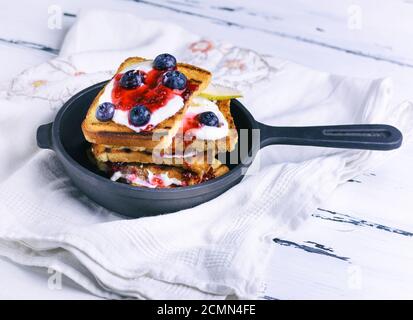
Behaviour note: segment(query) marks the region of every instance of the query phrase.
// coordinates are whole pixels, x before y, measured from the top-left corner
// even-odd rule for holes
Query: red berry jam
[[[165,187],[163,180],[159,177],[155,176],[148,182],[151,184],[157,187],[161,187],[159,188]]]
[[[112,101],[116,109],[127,111],[137,105],[142,104],[152,113],[166,105],[170,100],[176,96],[181,96],[185,101],[189,98],[193,91],[197,89],[197,85],[188,81],[187,87],[183,90],[171,89],[162,84],[162,80],[165,70],[159,70],[153,69],[147,73],[140,71],[143,75],[144,80],[142,85],[133,89],[126,89],[120,86],[120,80],[123,75],[122,73],[114,76],[114,85],[112,93]]]
[[[184,134],[188,131],[192,129],[197,129],[201,127],[201,124],[198,119],[198,114],[187,114],[189,113],[185,114],[182,124],[182,131]]]
[[[178,134],[183,141],[183,144],[185,148],[193,142],[196,138],[197,137],[193,134],[195,133],[189,131],[193,129],[198,129],[202,127],[203,126],[200,122],[198,118],[198,114],[192,113],[186,113],[182,121],[181,128],[179,129]],[[175,138],[174,136],[173,145],[175,144]]]

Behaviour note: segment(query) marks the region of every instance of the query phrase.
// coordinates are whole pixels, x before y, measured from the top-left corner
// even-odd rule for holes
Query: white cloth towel
[[[390,79],[367,80],[344,77],[321,72],[211,39],[203,39],[177,26],[118,12],[90,11],[81,14],[67,35],[59,56],[49,62],[30,69],[17,76],[0,95],[0,254],[20,264],[52,268],[63,273],[94,294],[108,298],[135,297],[139,298],[192,299],[224,298],[231,296],[242,298],[256,298],[263,294],[263,274],[272,240],[299,225],[341,183],[389,157],[392,153],[289,146],[270,146],[261,151],[254,167],[241,183],[214,200],[194,208],[171,214],[139,219],[122,219],[89,200],[76,189],[66,175],[53,152],[36,148],[35,135],[37,127],[52,120],[61,104],[82,88],[109,78],[122,60],[130,56],[152,57],[168,51],[179,59],[212,70],[216,82],[240,88],[246,97],[241,100],[258,120],[271,125],[307,125],[369,123],[388,123],[398,126],[407,137],[412,128],[413,112],[409,102],[397,106],[391,105],[392,84]]]

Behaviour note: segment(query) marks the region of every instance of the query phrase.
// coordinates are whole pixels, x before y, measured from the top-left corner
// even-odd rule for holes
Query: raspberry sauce
[[[162,80],[165,70],[160,70],[152,69],[147,73],[140,71],[143,75],[144,80],[142,85],[133,89],[126,89],[120,86],[120,80],[124,74],[121,73],[114,76],[114,84],[112,92],[112,101],[116,109],[127,111],[137,105],[142,104],[146,106],[151,113],[163,107],[175,96],[181,96],[186,101],[197,87],[197,85],[188,81],[187,87],[183,90],[171,89],[162,84]]]
[[[177,134],[175,138],[174,136],[172,146],[175,146],[176,141],[176,137],[179,137],[180,142],[183,143],[184,148],[185,148],[193,142],[196,138],[196,137],[193,132],[189,131],[193,129],[198,129],[202,127],[203,125],[199,122],[198,115],[199,114],[191,113],[186,113],[182,121],[181,127],[180,128]]]
[[[186,113],[188,114],[185,114],[182,124],[182,129],[181,129],[184,134],[188,131],[192,129],[197,129],[201,127],[201,124],[198,119],[198,114],[192,114]]]
[[[162,179],[156,176],[155,176],[148,182],[155,186],[159,188],[161,188],[165,187],[164,183]]]

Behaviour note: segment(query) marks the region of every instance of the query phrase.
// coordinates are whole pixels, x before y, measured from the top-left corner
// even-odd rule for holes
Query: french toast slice
[[[219,160],[215,158],[215,154],[211,149],[210,152],[190,154],[178,157],[174,156],[166,156],[161,154],[151,153],[144,151],[133,151],[128,148],[113,148],[101,145],[92,145],[91,151],[94,157],[97,161],[104,162],[133,163],[153,164],[174,166],[188,169],[196,173],[201,174],[208,172],[211,168],[215,170],[223,164]]]
[[[223,115],[228,124],[228,128],[229,128],[227,136],[217,140],[204,140],[198,138],[188,142],[184,141],[179,141],[184,138],[180,134],[179,129],[177,134],[174,138],[172,144],[174,147],[175,152],[180,152],[187,151],[191,150],[195,152],[204,152],[208,150],[213,149],[217,153],[230,152],[235,149],[235,147],[238,141],[238,133],[232,116],[230,110],[230,106],[231,100],[220,100],[215,102]],[[183,147],[186,150],[179,150]]]
[[[192,152],[197,153],[202,153],[207,152],[218,153],[229,152],[235,149],[235,147],[238,141],[238,133],[232,116],[230,110],[230,100],[221,100],[216,102],[219,109],[227,121],[229,129],[227,136],[217,140],[209,140],[195,139],[185,142],[182,133],[178,130],[172,141],[171,145],[163,149],[164,153],[169,154],[180,154],[180,155]],[[97,149],[102,159],[111,157],[107,153],[122,150],[128,152],[128,155],[125,155],[124,159],[131,159],[132,161],[121,160],[127,162],[133,162],[135,156],[135,152],[144,152],[149,154],[153,152],[154,148],[149,147],[121,146],[114,146],[104,144],[106,145],[100,145],[101,148]],[[101,160],[105,162],[110,160]],[[138,153],[135,157],[139,157]],[[106,147],[106,152],[105,149],[102,147]]]
[[[151,131],[146,131],[136,132],[125,126],[112,121],[104,122],[99,121],[95,116],[98,105],[99,98],[104,92],[106,85],[95,98],[88,111],[85,119],[82,124],[82,131],[87,141],[94,144],[100,144],[114,146],[121,146],[138,147],[148,149],[152,149],[156,147],[165,147],[171,144],[172,139],[176,134],[178,130],[184,114],[190,103],[192,97],[197,95],[201,91],[208,86],[212,74],[208,71],[189,64],[181,63],[177,63],[177,70],[183,73],[187,78],[189,83],[194,84],[195,88],[191,94],[186,100],[183,107],[175,114],[159,123]],[[132,57],[125,60],[117,70],[115,75],[130,69],[135,65],[149,60],[138,57]]]
[[[221,165],[216,168],[210,168],[208,172],[200,173],[196,173],[181,167],[162,165],[131,163],[126,164],[122,163],[98,162],[98,167],[103,171],[110,176],[112,181],[116,181],[126,183],[135,186],[153,188],[168,188],[189,186],[198,184],[215,178],[221,176],[229,171],[228,167],[224,165]]]

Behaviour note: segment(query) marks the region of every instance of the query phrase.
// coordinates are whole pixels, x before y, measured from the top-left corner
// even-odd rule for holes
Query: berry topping
[[[176,67],[176,58],[170,54],[164,53],[165,54],[161,54],[156,57],[153,62],[153,66],[155,69],[162,70],[167,70],[172,69]]]
[[[139,86],[143,83],[143,75],[141,72],[133,70],[128,70],[130,71],[125,72],[120,80],[120,84],[122,88],[129,89],[133,89]]]
[[[185,75],[182,73],[178,71],[169,71],[164,74],[162,81],[162,84],[167,87],[173,89],[177,89],[181,90],[185,88],[187,83],[187,79]]]
[[[198,119],[200,123],[205,125],[208,126],[214,127],[218,127],[219,123],[219,120],[215,113],[211,112],[212,111],[209,111],[201,113],[198,115]]]
[[[129,117],[129,121],[131,125],[139,127],[144,125],[148,123],[150,119],[151,115],[150,111],[143,105],[137,105],[130,110]]]
[[[101,104],[100,104],[96,110],[96,118],[100,121],[104,122],[108,121],[112,119],[115,111],[115,105],[109,102],[105,102]]]

